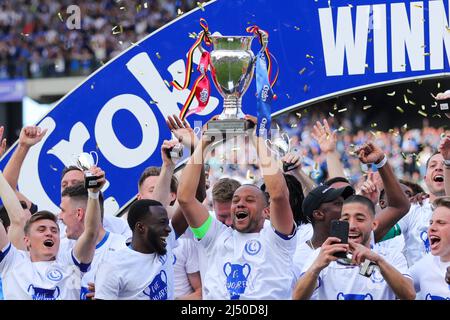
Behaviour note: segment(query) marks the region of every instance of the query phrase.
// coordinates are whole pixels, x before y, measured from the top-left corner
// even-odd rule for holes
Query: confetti
[[[141,10],[142,8],[142,5],[140,4],[136,6],[136,11],[138,14]]]
[[[365,97],[364,95],[363,100],[366,101],[367,99],[366,95]]]
[[[338,129],[338,132],[341,132],[347,130],[342,126],[341,125]]]
[[[166,86],[170,88],[170,85],[168,81],[166,80],[164,80],[164,82],[166,85]]]
[[[112,28],[112,33],[113,35],[120,34],[123,32],[123,27],[121,25],[117,26],[117,25]],[[118,31],[114,31],[118,28],[119,28]]]
[[[51,164],[50,167],[53,171],[58,171],[58,169],[57,168],[52,166]]]
[[[367,64],[365,64],[365,68],[368,69],[369,67],[369,65]]]
[[[417,83],[420,85],[422,84],[423,80],[421,79],[416,81],[418,82]]]
[[[428,113],[426,113],[421,110],[419,110],[418,113],[419,114],[425,117],[429,116],[426,114]]]
[[[301,114],[301,113],[296,113],[296,114],[300,119],[302,115]]]
[[[366,110],[372,107],[372,105],[365,105],[367,106],[363,106],[363,110]]]
[[[371,130],[370,129],[370,133],[375,137],[377,137],[377,134]]]
[[[421,105],[421,109],[424,110],[425,110],[425,105]]]
[[[348,4],[348,7],[353,8],[353,5],[352,4]]]
[[[347,111],[347,108],[343,108],[337,111],[339,112],[339,113]]]
[[[420,8],[424,8],[423,7],[422,5],[414,4],[414,7]]]
[[[433,117],[442,118],[440,114],[433,114],[432,117],[435,118]]]
[[[177,11],[177,16],[179,16],[183,14],[184,13],[179,7]]]
[[[297,123],[295,123],[291,125],[291,128],[296,128],[297,127]]]
[[[387,93],[388,96],[395,96],[396,92],[394,91],[390,93]]]
[[[64,22],[61,12],[57,12],[59,13],[57,14],[61,22]]]
[[[90,87],[92,91],[94,88],[95,83],[94,83],[93,84],[92,83]]]
[[[441,85],[439,81],[437,84],[437,88],[439,89]]]
[[[305,67],[303,68],[299,71],[299,74],[301,75],[306,71],[306,67]]]
[[[127,9],[123,6],[118,9],[122,10],[126,10]]]
[[[309,88],[309,87],[306,83],[303,88],[303,89],[305,93],[308,92]]]
[[[289,100],[290,99],[290,95],[287,93],[286,92],[286,96]]]
[[[330,112],[329,111],[329,116],[332,117],[334,117],[334,114]]]
[[[430,56],[430,53],[429,52],[425,52],[424,55],[425,56]]]
[[[337,110],[338,108],[337,104],[336,102],[333,106],[333,110]]]
[[[144,8],[147,9],[148,7],[148,5],[146,1],[144,4]]]
[[[248,169],[246,175],[246,179],[249,180],[254,180],[254,176],[251,172],[250,169]]]
[[[404,113],[404,111],[400,106],[396,106],[396,108],[399,112]]]
[[[408,104],[408,100],[406,96],[407,95],[403,95],[405,104]]]
[[[372,123],[369,125],[373,128],[377,127],[377,123]]]
[[[158,102],[151,100],[148,102],[151,104],[157,104]]]
[[[417,104],[413,101],[411,100],[407,101],[410,103],[408,104],[415,105]]]
[[[413,94],[413,91],[409,89],[407,89],[407,93],[412,94]]]
[[[155,52],[157,53],[155,54],[158,59],[161,59],[160,53],[159,52]]]
[[[401,152],[401,154],[404,160],[408,159],[407,158],[406,154],[403,152]]]
[[[306,54],[306,58],[310,58],[313,59],[314,57],[312,55]]]
[[[189,37],[195,39],[197,39],[197,34],[194,32],[190,33],[189,32]]]
[[[298,31],[300,30],[300,27],[296,26],[294,26],[294,29]]]
[[[203,8],[203,3],[199,2],[197,2],[197,6],[203,11],[205,11],[204,6]]]
[[[22,36],[27,37],[30,35],[27,33],[21,33]]]

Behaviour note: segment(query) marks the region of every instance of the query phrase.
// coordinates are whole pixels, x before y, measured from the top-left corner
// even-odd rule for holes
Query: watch
[[[445,160],[444,158],[443,162],[445,167],[450,168],[450,158],[449,160]]]

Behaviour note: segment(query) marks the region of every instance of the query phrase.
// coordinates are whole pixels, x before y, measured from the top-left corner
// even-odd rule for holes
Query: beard
[[[147,237],[147,240],[150,245],[154,248],[155,252],[159,255],[165,255],[167,252],[166,246],[164,246],[158,234],[154,232],[149,230]]]

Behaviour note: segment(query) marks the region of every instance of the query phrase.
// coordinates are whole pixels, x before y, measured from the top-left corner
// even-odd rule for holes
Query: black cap
[[[312,216],[314,210],[318,209],[322,203],[330,202],[336,199],[341,196],[345,199],[354,194],[354,189],[350,186],[342,187],[344,188],[335,189],[325,185],[321,185],[309,192],[307,196],[304,200],[302,206],[303,211],[306,216],[311,220]]]

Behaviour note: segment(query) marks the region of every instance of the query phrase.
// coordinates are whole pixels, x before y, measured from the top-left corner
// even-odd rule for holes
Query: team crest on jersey
[[[51,268],[53,269],[48,270],[46,274],[46,276],[49,280],[57,282],[63,279],[63,274],[60,270],[56,268]]]
[[[168,298],[167,276],[165,271],[161,269],[161,272],[155,276],[155,277],[148,287],[145,288],[143,292],[146,296],[148,296],[150,300],[167,300]]]
[[[163,256],[159,256],[159,257],[158,259],[161,264],[164,265],[167,260],[167,256],[165,255]]]
[[[384,278],[381,273],[378,269],[379,268],[374,268],[374,269],[370,277],[370,280],[374,283],[380,283],[384,281]]]
[[[223,270],[227,278],[226,280],[226,284],[231,300],[240,300],[240,295],[244,294],[245,290],[247,286],[247,280],[250,273],[251,269],[250,265],[246,263],[244,265],[236,264],[232,264],[228,262],[224,264]]]
[[[420,233],[420,237],[424,245],[424,246],[426,253],[430,253],[431,251],[431,247],[430,242],[428,236],[428,234],[426,230],[425,230]]]
[[[337,300],[373,300],[373,296],[369,293],[365,294],[344,294],[343,292],[339,292],[337,296]]]
[[[49,289],[36,287],[31,284],[29,285],[27,292],[31,295],[33,300],[56,300],[60,295],[60,290],[58,286],[57,286],[53,289]]]
[[[262,245],[261,244],[258,240],[253,239],[248,241],[245,246],[245,251],[250,255],[255,255],[259,253],[261,249]]]

